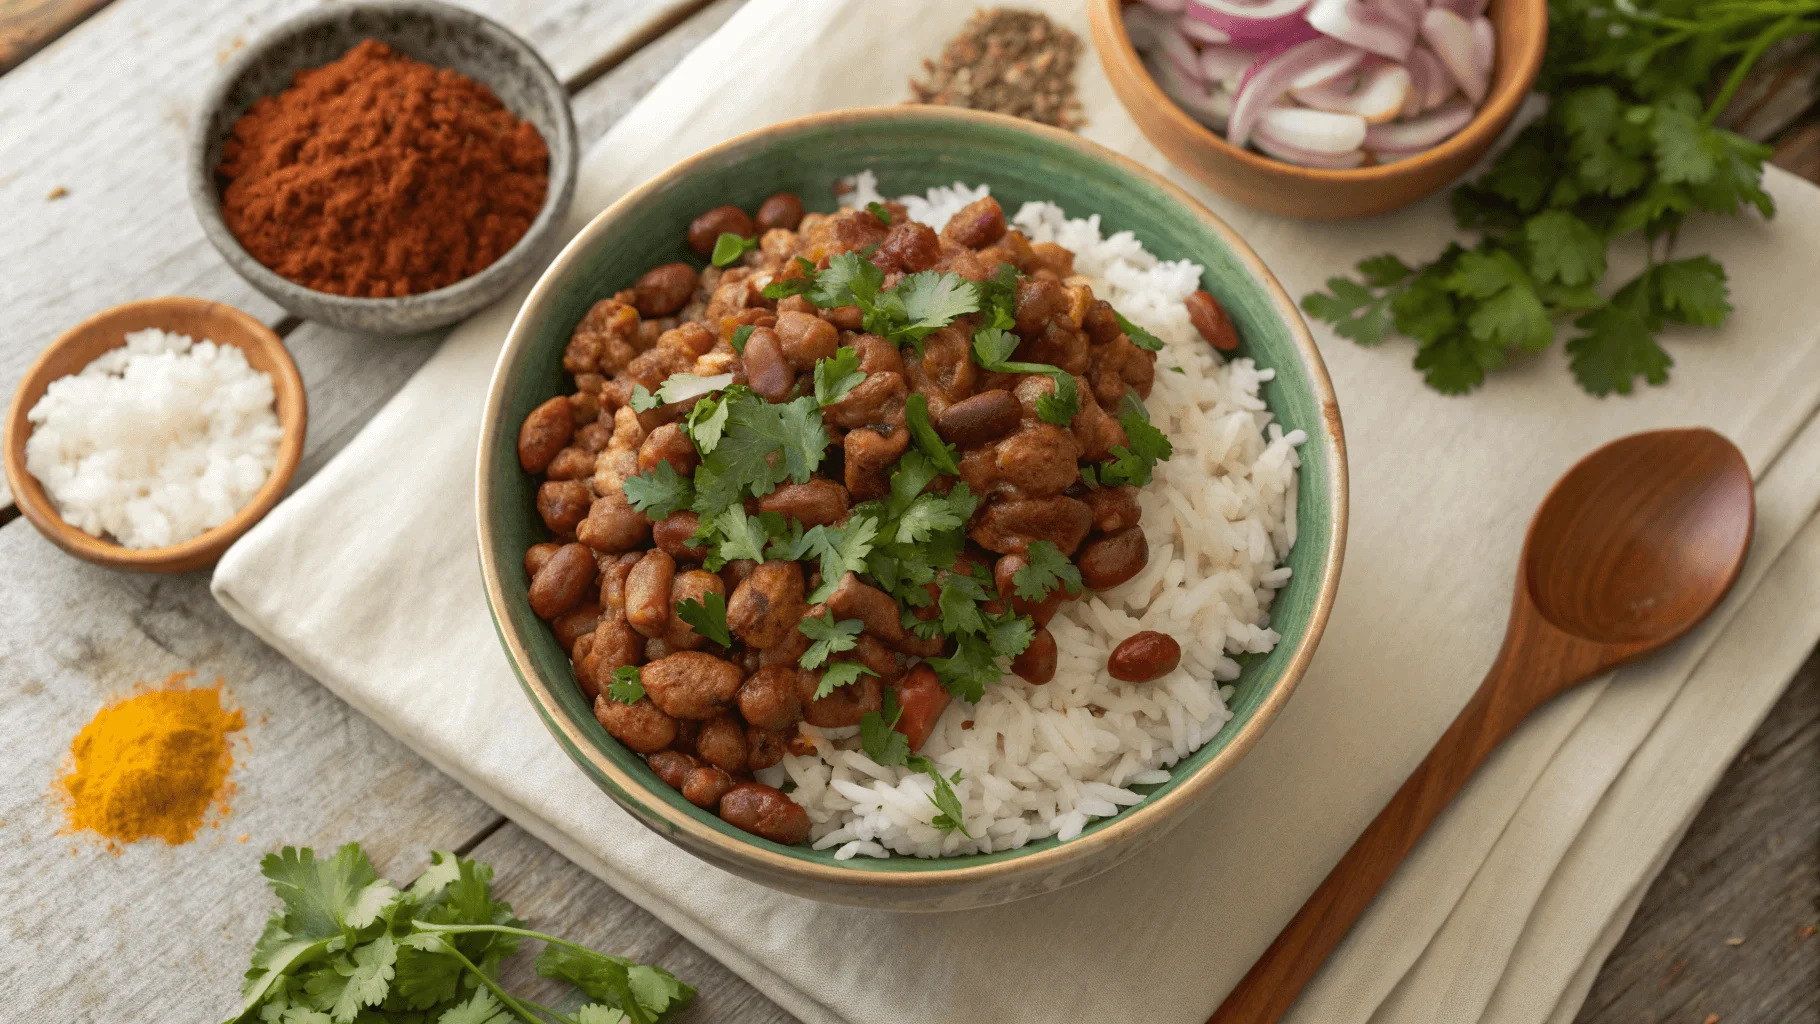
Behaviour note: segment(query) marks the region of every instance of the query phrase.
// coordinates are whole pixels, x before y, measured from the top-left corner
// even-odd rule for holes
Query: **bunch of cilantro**
[[[309,848],[286,848],[263,859],[260,869],[281,901],[256,944],[243,988],[243,1006],[227,1024],[506,1024],[651,1024],[670,1019],[695,996],[695,990],[664,971],[526,929],[507,904],[490,896],[491,867],[447,852],[434,852],[431,865],[405,890],[380,879],[359,844],[349,843],[323,861]],[[573,984],[588,1001],[573,1011],[560,1011],[508,993],[498,983],[499,965],[528,938],[547,943],[535,962],[538,974]]]
[[[1637,377],[1657,386],[1667,381],[1672,360],[1656,337],[1670,325],[1718,327],[1731,311],[1725,270],[1708,255],[1672,258],[1676,236],[1690,215],[1774,214],[1774,204],[1760,182],[1769,149],[1713,125],[1758,57],[1778,40],[1820,30],[1820,0],[1558,0],[1550,4],[1549,46],[1538,87],[1550,99],[1546,114],[1523,130],[1480,179],[1456,189],[1451,200],[1458,226],[1481,235],[1475,245],[1450,244],[1431,264],[1412,268],[1394,255],[1375,256],[1358,264],[1359,279],[1337,277],[1302,301],[1304,309],[1362,345],[1378,345],[1395,330],[1418,343],[1414,363],[1432,387],[1449,395],[1469,392],[1512,358],[1550,347],[1559,321],[1572,322],[1566,345],[1574,378],[1591,395],[1629,394]],[[1604,284],[1610,245],[1637,236],[1647,253],[1644,270],[1607,293]],[[1721,69],[1728,75],[1711,98],[1702,98]]]

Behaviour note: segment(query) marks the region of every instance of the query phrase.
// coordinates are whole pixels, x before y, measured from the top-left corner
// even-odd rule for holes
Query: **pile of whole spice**
[[[311,289],[356,297],[398,297],[446,287],[493,264],[525,234],[543,206],[549,175],[548,145],[533,125],[514,116],[486,86],[463,75],[407,58],[376,40],[366,40],[329,66],[298,72],[290,89],[256,102],[239,120],[225,145],[218,173],[223,183],[223,215],[230,230],[251,255],[279,275]]]
[[[949,41],[938,60],[924,60],[928,80],[909,82],[915,102],[993,111],[1072,130],[1086,124],[1075,92],[1074,71],[1082,47],[1078,38],[1040,13],[1006,8],[977,9],[961,33]]]
[[[155,837],[174,845],[191,841],[211,811],[224,814],[231,789],[227,777],[233,762],[228,735],[245,727],[244,713],[221,706],[221,687],[185,688],[190,672],[172,675],[161,688],[136,694],[101,709],[71,743],[71,768],[57,782],[66,804],[69,830],[98,832],[117,853],[121,845]]]

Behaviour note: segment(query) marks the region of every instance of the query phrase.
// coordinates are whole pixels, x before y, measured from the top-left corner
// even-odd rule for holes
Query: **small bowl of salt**
[[[5,421],[4,464],[6,478],[20,511],[48,539],[71,554],[108,567],[146,572],[181,572],[207,567],[281,499],[302,457],[308,410],[300,374],[279,337],[262,322],[233,307],[193,297],[164,297],[133,302],[104,311],[66,332],[39,356],[18,387]]]

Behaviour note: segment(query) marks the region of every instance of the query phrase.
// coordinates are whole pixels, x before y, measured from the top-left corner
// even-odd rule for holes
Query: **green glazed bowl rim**
[[[484,408],[477,464],[477,527],[482,575],[490,613],[521,687],[556,740],[589,777],[628,812],[667,839],[760,880],[787,878],[806,893],[853,886],[871,890],[956,888],[1086,863],[1120,845],[1135,849],[1162,834],[1248,752],[1288,700],[1312,658],[1330,615],[1347,536],[1348,488],[1344,435],[1331,381],[1313,339],[1294,302],[1257,255],[1230,226],[1176,185],[1137,162],[1067,131],[998,114],[951,107],[906,105],[851,109],[808,115],[747,132],[686,158],[626,193],[589,222],[545,270],[518,312],[497,361]],[[496,556],[495,500],[489,469],[505,406],[511,370],[535,344],[534,313],[568,284],[580,258],[627,213],[702,168],[768,148],[794,135],[840,127],[921,120],[963,132],[987,127],[1031,136],[1034,145],[1067,147],[1116,169],[1158,192],[1222,240],[1238,264],[1250,274],[1288,330],[1320,414],[1308,441],[1324,450],[1330,529],[1318,562],[1321,578],[1301,636],[1261,703],[1209,760],[1079,837],[1044,848],[1027,847],[965,857],[925,859],[903,856],[852,866],[805,857],[802,850],[741,833],[694,806],[661,797],[648,782],[627,772],[563,709],[549,681],[538,673],[525,635],[509,613],[501,562]],[[567,675],[557,685],[574,687]]]

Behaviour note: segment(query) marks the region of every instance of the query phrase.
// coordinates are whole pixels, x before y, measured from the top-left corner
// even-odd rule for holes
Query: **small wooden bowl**
[[[1540,68],[1547,40],[1547,0],[1491,0],[1487,12],[1497,33],[1497,49],[1489,92],[1474,119],[1458,133],[1421,155],[1389,164],[1342,170],[1304,168],[1235,146],[1179,108],[1150,76],[1124,27],[1121,0],[1088,0],[1094,46],[1116,94],[1143,133],[1177,167],[1221,194],[1267,212],[1314,220],[1328,220],[1375,215],[1402,207],[1443,188],[1467,172],[1497,139],[1529,93]]]
[[[19,509],[45,537],[69,553],[107,567],[142,572],[177,573],[213,565],[229,545],[266,514],[283,495],[300,462],[306,434],[307,404],[300,373],[279,337],[263,323],[239,309],[202,299],[172,296],[135,301],[101,312],[66,332],[38,357],[19,385],[5,421],[4,460],[5,475]],[[40,484],[26,469],[25,445],[32,428],[26,416],[54,380],[77,372],[105,352],[123,345],[126,333],[153,328],[240,348],[253,368],[272,376],[277,413],[283,432],[274,470],[252,500],[224,523],[180,544],[157,548],[131,549],[97,538],[63,521]]]

